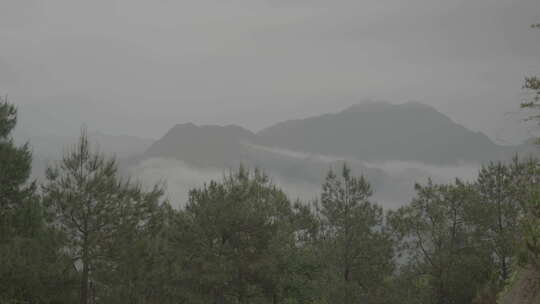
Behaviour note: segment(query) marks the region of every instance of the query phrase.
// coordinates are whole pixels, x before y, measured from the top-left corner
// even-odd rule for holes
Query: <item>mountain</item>
[[[147,150],[144,156],[173,158],[200,166],[212,166],[221,167],[244,160],[252,155],[247,143],[261,147],[281,149],[314,155],[325,155],[340,159],[353,159],[366,162],[409,161],[440,165],[453,165],[461,163],[479,163],[490,160],[504,159],[523,147],[498,146],[487,136],[479,132],[472,131],[458,124],[432,107],[418,103],[393,104],[381,102],[371,102],[352,106],[340,112],[302,119],[282,122],[262,130],[256,134],[239,126],[197,126],[191,123],[177,125]]]
[[[253,141],[257,135],[239,126],[231,125],[222,127],[209,125],[205,126],[197,126],[191,123],[185,124],[178,124],[168,131],[165,136],[154,143],[145,153],[146,157],[174,158],[196,166],[215,167],[222,168],[239,162],[246,157],[246,149],[241,143],[245,141]]]
[[[407,103],[399,105],[378,102],[356,105],[337,113],[280,123],[256,133],[235,125],[223,126],[198,126],[191,123],[176,125],[160,139],[152,144],[141,157],[130,163],[134,171],[153,182],[167,180],[172,192],[184,193],[186,183],[193,187],[209,176],[219,176],[227,169],[243,164],[264,169],[290,196],[311,199],[317,197],[326,172],[329,168],[337,169],[345,161],[350,165],[355,173],[365,175],[375,188],[374,199],[389,207],[396,206],[408,201],[414,193],[414,182],[426,182],[428,176],[435,182],[448,182],[456,177],[473,179],[481,162],[509,156],[516,148],[496,145],[486,135],[466,129],[431,107],[417,103]],[[172,199],[181,202],[185,197]]]
[[[479,162],[503,158],[512,153],[512,148],[497,145],[481,132],[474,132],[458,124],[432,107],[423,104],[411,102],[402,104],[393,104],[378,102],[353,105],[342,112],[303,119],[286,121],[262,130],[257,135],[258,144],[319,154],[353,158],[366,161],[385,161],[389,160],[412,161],[436,164],[456,164],[460,162]]]

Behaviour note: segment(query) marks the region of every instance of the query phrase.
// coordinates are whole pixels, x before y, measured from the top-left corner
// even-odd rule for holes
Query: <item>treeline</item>
[[[16,108],[4,100],[0,105],[0,303],[247,303],[411,303],[495,303],[497,295],[511,282],[520,265],[539,265],[540,259],[540,162],[533,159],[521,160],[517,158],[508,163],[492,163],[483,167],[474,183],[459,181],[444,185],[429,183],[416,185],[416,198],[399,209],[386,211],[371,200],[372,190],[366,178],[354,176],[347,166],[328,172],[318,200],[314,202],[291,201],[263,172],[242,167],[218,181],[211,181],[203,187],[191,190],[185,207],[173,209],[164,198],[162,189],[158,186],[148,190],[120,175],[115,161],[93,151],[84,133],[77,144],[66,153],[57,165],[47,170],[45,180],[40,184],[29,180],[32,158],[28,145],[16,147],[10,135],[16,123]]]

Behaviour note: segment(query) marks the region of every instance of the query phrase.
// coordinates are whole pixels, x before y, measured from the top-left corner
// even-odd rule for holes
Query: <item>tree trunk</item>
[[[214,293],[214,303],[217,304],[224,304],[225,302],[225,298],[222,290],[220,289],[221,290],[216,290]]]
[[[345,268],[344,275],[345,288],[344,292],[344,304],[348,304],[351,302],[350,299],[349,290],[350,286],[349,281],[349,271],[348,264]]]
[[[81,280],[80,302],[80,304],[88,304],[88,290],[89,272],[88,265],[87,261],[83,259],[83,268]]]
[[[502,266],[501,264],[502,270],[502,277],[503,281],[505,281],[507,280],[509,276],[508,273],[508,269],[507,260],[506,256],[503,256],[502,259]]]
[[[88,304],[89,292],[89,272],[88,241],[88,235],[84,235],[83,247],[82,262],[83,266],[81,279],[80,302],[80,304]],[[85,227],[86,229],[86,225],[85,223]]]

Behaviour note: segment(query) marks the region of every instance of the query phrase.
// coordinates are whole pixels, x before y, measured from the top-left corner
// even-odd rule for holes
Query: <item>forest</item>
[[[170,207],[161,184],[149,188],[120,173],[115,158],[105,156],[90,145],[84,128],[78,142],[68,149],[56,164],[47,168],[44,181],[30,180],[32,155],[29,144],[16,146],[11,134],[17,122],[17,107],[4,98],[0,104],[0,303],[220,303],[345,303],[430,303],[439,304],[462,303],[497,303],[524,276],[536,271],[540,264],[540,160],[516,157],[505,162],[492,162],[482,166],[474,183],[457,179],[449,184],[424,183],[415,185],[415,198],[396,209],[386,211],[370,198],[374,193],[367,176],[359,175],[346,165],[328,171],[316,201],[292,201],[262,170],[243,166],[188,192],[188,202],[181,208]],[[539,82],[535,77],[526,81],[528,89],[538,92]],[[534,108],[539,103],[537,94],[525,107]],[[539,291],[537,287],[528,289],[533,296]]]

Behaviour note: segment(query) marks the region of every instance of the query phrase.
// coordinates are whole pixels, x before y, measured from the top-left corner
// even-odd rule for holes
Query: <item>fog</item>
[[[398,177],[412,173],[410,172],[416,170],[423,172],[427,176],[445,182],[451,181],[452,179],[459,178],[468,181],[470,181],[477,177],[480,166],[474,163],[463,163],[453,166],[447,166],[435,165],[418,162],[405,161],[395,160],[379,162],[368,162],[359,160],[352,158],[346,158],[337,156],[313,154],[279,148],[262,146],[253,144],[244,143],[252,148],[269,152],[300,160],[305,159],[330,164],[337,162],[344,161],[350,164],[354,164],[370,168],[381,169],[390,175]]]
[[[2,0],[0,4],[0,94],[8,94],[21,110],[18,134],[25,138],[40,135],[75,135],[83,122],[92,130],[114,135],[133,135],[157,139],[176,123],[188,122],[218,124],[236,123],[255,131],[281,120],[337,111],[366,98],[396,102],[413,100],[432,105],[458,122],[474,130],[482,131],[501,143],[518,143],[530,136],[530,128],[521,123],[522,115],[516,112],[524,94],[521,90],[522,78],[540,69],[538,37],[528,26],[540,17],[538,0],[407,0],[328,1],[322,0],[182,0],[178,1],[116,0],[79,1],[67,0],[38,1]]]
[[[182,0],[178,1],[116,0],[77,1],[69,0],[38,1],[2,0],[0,4],[0,92],[19,107],[19,123],[15,134],[19,143],[30,139],[38,163],[36,168],[42,171],[46,161],[60,157],[63,146],[73,141],[84,124],[91,133],[101,134],[100,143],[107,151],[122,157],[142,154],[152,141],[161,138],[173,125],[189,122],[220,125],[237,124],[255,132],[280,121],[336,112],[365,100],[399,103],[410,100],[430,105],[473,131],[481,131],[500,144],[518,144],[536,134],[535,125],[522,123],[527,115],[519,110],[519,104],[528,95],[521,89],[523,78],[540,70],[540,52],[537,34],[528,27],[540,18],[540,7],[537,0],[479,0],[475,1],[415,0],[337,0],[333,1],[319,0]],[[361,173],[368,172],[381,184],[390,183],[395,193],[388,196],[388,186],[378,196],[391,201],[417,180],[433,179],[442,182],[458,177],[471,180],[480,164],[463,163],[454,167],[390,160],[374,164],[347,158]],[[132,173],[146,181],[166,180],[170,197],[179,203],[185,200],[188,189],[223,175],[227,168],[196,168],[177,160],[147,159],[131,166]],[[269,170],[276,183],[283,185],[292,196],[310,200],[316,195],[325,170],[344,159],[337,156],[304,154],[300,152],[250,145],[254,149],[290,160],[299,160],[309,168],[305,180],[285,175],[283,164]],[[257,158],[255,164],[277,164],[281,159],[263,160]]]
[[[475,164],[463,164],[455,166],[440,166],[425,164],[417,162],[391,161],[376,163],[368,163],[352,159],[345,159],[334,156],[325,156],[259,146],[251,145],[249,146],[285,157],[284,162],[294,159],[302,168],[293,176],[288,176],[286,171],[270,162],[259,168],[269,175],[273,184],[281,188],[292,200],[299,199],[305,202],[310,202],[319,198],[321,188],[326,172],[331,169],[336,171],[340,170],[344,162],[351,166],[355,175],[364,175],[374,186],[374,193],[373,200],[387,208],[394,208],[408,203],[414,197],[414,183],[425,183],[430,179],[436,183],[448,183],[457,178],[471,182],[477,177],[479,166]],[[128,173],[137,178],[148,188],[157,183],[165,186],[166,194],[172,205],[176,207],[182,206],[187,202],[189,190],[200,187],[212,180],[220,181],[227,174],[237,167],[221,168],[200,168],[175,159],[149,158],[129,168]]]
[[[155,184],[159,184],[164,187],[166,196],[172,206],[177,207],[183,206],[187,203],[190,189],[200,188],[207,184],[212,180],[219,181],[236,168],[221,169],[217,168],[208,168],[204,169],[191,166],[181,161],[172,159],[152,158],[144,161],[134,167],[130,168],[128,172],[135,177],[147,187],[150,187]],[[288,196],[293,200],[298,199],[303,199],[306,203],[317,198],[319,189],[318,185],[305,182],[299,180],[292,182],[283,178],[278,175],[272,174],[270,178],[273,184],[283,189]]]

